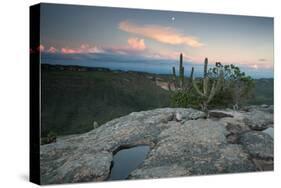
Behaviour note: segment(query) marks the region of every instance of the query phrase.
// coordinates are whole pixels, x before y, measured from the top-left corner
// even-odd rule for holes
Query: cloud
[[[100,53],[104,52],[104,50],[95,46],[91,46],[88,44],[81,44],[79,48],[69,48],[65,47],[61,48],[61,53],[64,54],[79,54],[96,53]]]
[[[181,45],[179,44],[187,45],[191,47],[199,47],[205,45],[199,41],[196,37],[190,36],[185,35],[177,31],[170,27],[166,27],[154,25],[139,25],[132,23],[128,21],[123,21],[119,23],[119,29],[126,32],[135,34],[152,39],[156,41],[168,44],[175,45]]]
[[[154,51],[150,51],[149,53],[145,55],[146,57],[154,59],[160,59],[164,60],[162,59],[171,60],[178,60],[180,56],[181,53],[183,54],[184,60],[185,61],[189,61],[190,59],[190,57],[186,54],[181,52],[176,51],[160,51],[162,52],[156,51],[158,52]]]
[[[183,52],[171,50],[160,50],[162,51],[152,49],[146,46],[144,39],[133,37],[127,39],[127,45],[119,46],[103,47],[91,46],[88,44],[83,43],[76,48],[63,47],[60,49],[54,46],[49,47],[48,50],[43,51],[46,53],[53,54],[69,55],[73,55],[70,57],[77,57],[81,58],[83,56],[102,54],[109,54],[113,57],[114,53],[116,55],[122,55],[123,58],[128,57],[135,56],[139,58],[149,59],[164,60],[178,60],[180,52],[181,53],[183,53],[185,61],[190,61],[195,59]],[[202,59],[200,59],[201,63]]]
[[[149,53],[148,49],[147,51],[147,46],[145,44],[144,39],[136,38],[128,38],[127,43],[128,43],[127,45],[119,46],[105,47],[103,48],[103,52],[113,53],[120,54],[127,54],[142,55],[146,53]]]
[[[264,58],[260,58],[261,59],[257,59],[259,60],[257,61],[264,62],[268,60]]]
[[[61,48],[61,53],[64,54],[73,54],[80,53],[80,52],[74,49],[68,48]]]
[[[80,49],[87,49],[91,47],[87,44],[81,44],[80,47]]]
[[[40,44],[37,49],[39,52],[43,52],[45,49],[45,47],[41,44]]]
[[[104,50],[95,46],[91,46],[88,44],[81,44],[79,49],[76,51],[79,53],[100,53],[104,52]]]
[[[128,40],[128,44],[131,48],[139,50],[142,50],[146,49],[146,46],[144,42],[144,39],[134,38],[129,38]]]
[[[47,52],[52,53],[56,53],[57,51],[57,49],[55,47],[51,46],[48,50]]]

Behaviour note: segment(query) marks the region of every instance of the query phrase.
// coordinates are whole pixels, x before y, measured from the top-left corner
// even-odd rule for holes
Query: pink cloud
[[[190,36],[185,35],[181,33],[170,27],[166,27],[155,25],[139,25],[132,23],[128,21],[123,21],[119,23],[119,29],[126,32],[135,34],[152,39],[156,41],[168,44],[175,45],[181,45],[179,44],[187,45],[191,47],[199,47],[205,45],[199,41],[196,37]]]
[[[45,47],[41,44],[40,44],[37,49],[39,52],[43,52],[45,49]]]
[[[89,53],[101,53],[105,50],[99,48],[95,46],[91,46],[87,44],[81,44],[79,48],[69,48],[65,47],[61,48],[61,53],[66,54],[79,54],[86,53],[84,54]]]
[[[66,54],[72,54],[79,53],[77,50],[69,48],[61,48],[61,53]]]
[[[263,63],[262,61],[262,64],[259,60],[258,62],[252,61],[254,62],[247,62],[235,63],[241,65],[245,65],[250,68],[257,69],[272,69],[273,67],[273,63]]]
[[[144,55],[145,52],[148,53],[150,52],[147,49],[146,51],[147,47],[145,44],[144,39],[136,38],[128,38],[127,43],[129,44],[122,46],[115,46],[104,48],[104,51],[116,53],[121,54],[135,54]]]
[[[54,47],[52,45],[48,50],[49,53],[56,53],[57,51],[58,50]]]
[[[146,46],[144,42],[144,39],[134,38],[129,38],[128,41],[128,45],[132,48],[138,50],[143,50],[147,47]]]
[[[80,47],[80,49],[85,49],[85,50],[89,48],[90,46],[87,44],[81,44]]]
[[[150,58],[160,59],[164,59],[177,60],[179,59],[181,53],[183,54],[183,58],[185,62],[188,61],[192,61],[194,63],[199,63],[197,62],[203,63],[201,62],[205,59],[202,60],[201,58],[199,62],[198,59],[199,61],[199,57],[194,57],[187,54],[183,52],[179,51],[164,51],[162,50],[161,52],[157,52],[153,51],[150,50],[149,54],[147,55],[146,56]]]

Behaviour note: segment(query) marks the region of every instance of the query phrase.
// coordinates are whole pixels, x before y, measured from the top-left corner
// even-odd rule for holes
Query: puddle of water
[[[127,178],[131,172],[137,168],[144,160],[145,159],[150,148],[146,145],[142,145],[138,146],[124,149],[122,149],[115,154],[113,158],[113,164],[110,175],[108,179],[109,180],[123,180]]]

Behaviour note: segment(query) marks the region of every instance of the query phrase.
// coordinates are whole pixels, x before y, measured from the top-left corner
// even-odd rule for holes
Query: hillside
[[[255,82],[255,97],[250,100],[249,100],[248,104],[256,104],[254,105],[266,104],[270,105],[274,103],[273,97],[274,95],[274,83],[273,79],[267,79],[263,78],[261,79],[256,79]]]
[[[42,137],[46,136],[50,131],[60,135],[82,133],[93,129],[93,122],[96,121],[99,125],[120,116],[126,115],[131,112],[151,109],[169,106],[169,95],[168,91],[162,89],[153,82],[153,75],[151,74],[132,72],[110,71],[109,69],[95,68],[86,68],[71,66],[60,66],[42,65],[42,75],[41,73],[42,82]]]
[[[126,115],[132,112],[172,106],[170,104],[170,95],[167,86],[168,75],[161,75],[139,72],[134,72],[114,71],[104,68],[95,68],[75,66],[49,65],[43,63],[41,76],[42,80],[42,136],[45,137],[48,133],[53,132],[58,135],[63,135],[83,133],[93,129],[93,122],[95,121],[100,125],[118,117]],[[247,104],[273,104],[273,79],[256,79],[255,97],[248,101]]]

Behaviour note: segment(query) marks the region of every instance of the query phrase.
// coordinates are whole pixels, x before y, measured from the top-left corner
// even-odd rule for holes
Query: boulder
[[[209,111],[209,117],[214,118],[220,118],[231,117],[232,119],[233,115],[229,112],[220,110],[213,110]]]
[[[175,113],[180,115],[182,120],[194,120],[206,118],[206,113],[198,110],[195,110],[191,108],[177,108]]]
[[[176,117],[176,121],[181,121],[182,120],[182,116],[181,113],[177,112],[176,111],[175,119]]]
[[[274,149],[273,140],[271,136],[265,133],[258,131],[251,131],[241,134],[239,141],[241,144],[253,158],[268,160],[273,160],[273,151]]]
[[[258,110],[260,111],[267,112],[272,114],[274,111],[274,106],[272,105],[268,105],[264,104],[262,105],[252,105],[243,107],[242,110],[247,111],[245,112],[250,112]]]
[[[259,110],[255,110],[248,112],[245,114],[245,118],[244,120],[245,124],[246,124],[253,130],[259,130],[259,131],[263,130],[267,128],[273,124],[273,114],[271,113]]]
[[[262,108],[268,108],[270,106],[266,104],[262,104],[261,107]]]

